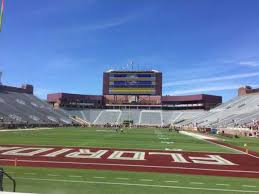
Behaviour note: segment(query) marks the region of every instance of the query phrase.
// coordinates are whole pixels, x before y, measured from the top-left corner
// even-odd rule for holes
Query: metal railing
[[[3,179],[5,175],[9,180],[11,180],[13,184],[13,192],[17,191],[16,190],[16,181],[9,175],[2,169],[4,168],[0,168],[0,191],[4,191],[3,184]]]

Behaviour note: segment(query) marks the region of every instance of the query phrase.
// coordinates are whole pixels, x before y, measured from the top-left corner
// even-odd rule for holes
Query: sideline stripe
[[[204,141],[206,141],[213,144],[218,145],[222,147],[228,148],[229,149],[234,150],[241,153],[245,155],[248,155],[255,158],[259,159],[259,157],[245,152],[246,151],[242,151],[235,148],[233,148],[229,146],[220,144],[221,143],[214,142],[207,140],[204,139]]]
[[[178,183],[180,181],[165,181],[163,182],[170,183]]]
[[[154,180],[150,179],[138,179],[141,181],[149,181],[150,182]]]
[[[163,166],[145,165],[124,164],[103,163],[92,163],[74,162],[55,161],[50,161],[34,160],[36,161],[30,160],[17,160],[21,162],[34,163],[40,163],[59,164],[64,164],[87,165],[106,166],[113,166],[132,167],[136,167],[149,168],[174,169],[194,170],[199,171],[203,171],[224,172],[243,173],[259,174],[259,171],[253,171],[237,170],[215,169],[205,168],[201,168],[183,167]],[[0,159],[0,161],[14,161],[14,159]]]
[[[123,180],[129,180],[129,178],[126,178],[118,177],[114,179]]]
[[[217,145],[221,147],[227,148],[231,150],[233,150],[240,153],[251,156],[252,157],[259,159],[259,157],[253,155],[245,152],[246,151],[242,151],[235,148],[233,148],[229,146],[220,144],[220,143],[215,142],[211,141],[208,139],[203,138],[199,138],[196,136],[190,134],[192,133],[187,134],[187,133],[180,132],[180,133],[185,135],[190,136],[197,139],[202,140],[209,143]]]
[[[61,175],[51,174],[47,174],[47,176],[53,176],[54,177],[59,176]]]
[[[218,186],[230,186],[230,184],[215,184]]]
[[[30,178],[20,177],[16,177],[16,179],[28,180],[35,181],[47,181],[52,182],[50,181],[58,182],[62,182],[79,183],[94,184],[113,185],[133,186],[146,187],[166,188],[178,189],[193,190],[215,191],[228,192],[249,193],[259,193],[259,190],[243,190],[227,189],[209,188],[190,187],[176,186],[161,185],[151,184],[140,184],[128,183],[110,182],[91,181],[82,181],[59,179],[48,179]]]
[[[199,184],[200,185],[205,183],[199,182],[190,182],[190,184]]]
[[[95,149],[109,149],[114,150],[118,149],[123,150],[129,151],[127,150],[142,151],[163,151],[163,148],[156,148],[158,149],[152,148],[153,149],[145,148],[128,148],[104,147],[97,147],[79,146],[59,146],[52,144],[48,145],[30,145],[32,146],[36,146],[40,148],[40,147],[57,148],[70,148]],[[180,152],[187,153],[210,153],[227,154],[243,154],[243,152],[239,153],[232,153],[221,151],[199,151],[189,150],[185,150]],[[0,148],[2,146],[10,146],[8,147],[14,146],[18,146],[26,148],[31,146],[27,144],[16,144],[4,145],[0,144]],[[199,146],[199,148],[206,148],[209,146]],[[190,147],[192,148],[194,146],[183,146],[189,148]]]
[[[255,188],[257,187],[253,185],[242,185],[242,187],[246,187]]]
[[[92,178],[99,179],[104,179],[106,177],[94,177]]]
[[[82,176],[76,175],[69,175],[69,177],[74,178],[82,178]]]

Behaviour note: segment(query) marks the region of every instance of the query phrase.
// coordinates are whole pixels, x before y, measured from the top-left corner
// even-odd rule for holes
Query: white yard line
[[[129,180],[129,178],[118,177],[114,179],[123,180]]]
[[[47,176],[49,176],[56,177],[61,175],[51,174],[47,174]]]
[[[242,185],[242,187],[243,187],[256,188],[256,186],[252,185]]]
[[[230,186],[230,184],[215,184],[218,186]]]
[[[105,177],[94,177],[92,178],[99,179],[105,179]]]
[[[159,143],[166,144],[174,144],[174,142],[170,142],[162,141]]]
[[[16,179],[27,180],[34,181],[38,181],[57,182],[61,182],[78,183],[93,184],[112,185],[132,186],[136,187],[136,186],[140,187],[144,187],[163,188],[179,189],[186,190],[195,190],[210,191],[227,192],[246,193],[259,193],[259,190],[245,190],[229,189],[213,188],[209,188],[191,187],[177,186],[167,185],[149,184],[142,184],[130,183],[112,182],[91,181],[84,181],[74,180],[56,179],[46,179],[34,178],[16,177]]]
[[[167,140],[171,138],[165,137],[159,137],[160,140]]]
[[[180,133],[186,135],[202,140],[212,144],[218,145],[218,146],[226,148],[240,153],[248,155],[252,157],[257,158],[259,159],[259,157],[245,152],[246,151],[241,151],[237,149],[229,147],[230,146],[227,146],[213,142],[207,140],[216,140],[218,139],[213,137],[202,135],[203,134],[198,134],[185,131],[180,131]]]
[[[31,160],[18,160],[22,162],[35,163],[41,163],[60,164],[73,164],[88,165],[107,166],[113,166],[132,167],[138,167],[149,168],[174,169],[185,169],[199,171],[204,171],[229,172],[240,173],[244,173],[259,174],[259,171],[254,171],[236,170],[231,170],[219,169],[201,168],[183,167],[165,166],[144,165],[125,164],[121,164],[105,163],[92,163],[74,162],[55,161],[39,160],[35,161]],[[0,159],[0,161],[14,161],[14,159]]]
[[[69,177],[74,178],[82,178],[82,176],[76,175],[69,175]]]
[[[77,147],[84,148],[95,148],[97,147],[81,146],[82,147],[78,146],[76,147],[70,146],[63,146],[63,148],[79,148]],[[204,153],[202,152],[208,153],[208,151],[185,151],[179,150],[180,151],[188,153]],[[48,147],[54,147],[54,148],[58,147],[57,145],[53,144],[50,144],[46,145],[36,145],[39,147],[47,146]],[[103,146],[105,147],[100,146],[100,147],[97,148],[100,149],[117,149],[119,148],[111,147],[107,147]],[[28,144],[15,144],[15,146],[19,147],[20,146],[24,146],[28,147]],[[130,150],[143,151],[143,149],[139,148],[129,148],[131,149]],[[154,148],[150,149],[147,150],[151,151],[161,151],[161,149],[159,148],[156,149]],[[225,153],[227,152],[213,151],[209,151],[211,153]],[[126,150],[128,151],[129,149],[127,148],[120,148],[120,150]],[[194,146],[185,146],[184,147],[188,148],[192,147],[191,148]],[[203,146],[204,147],[198,147],[201,148],[208,148]],[[1,146],[6,146],[4,145],[3,145],[0,143]],[[236,153],[231,153],[234,154],[238,154]],[[13,146],[13,145],[9,145],[12,146]],[[177,151],[177,150],[173,150],[176,151]]]
[[[165,148],[166,151],[184,151],[181,149],[176,149],[178,148],[173,149],[169,148]]]
[[[228,149],[233,150],[240,153],[251,156],[251,157],[259,159],[259,157],[257,156],[255,156],[251,154],[247,153],[243,151],[241,151],[237,149],[233,148],[223,145],[213,142],[209,141],[204,139],[203,141],[205,141],[209,143],[217,145],[221,147],[227,148]]]
[[[165,181],[163,182],[170,183],[179,183],[179,181],[175,181],[171,180],[173,181],[167,180],[169,181]]]
[[[244,152],[230,147],[213,142],[207,140],[210,139],[214,140],[212,139],[214,138],[207,138],[207,136],[195,134],[195,133],[188,132],[184,131],[180,131],[181,134],[190,136],[197,139],[204,141],[208,143],[217,145],[218,146],[232,150],[239,153],[246,154],[248,154]],[[216,140],[216,139],[217,138],[213,139]]]
[[[150,179],[138,179],[141,181],[145,181],[150,182],[154,180]]]
[[[54,128],[28,128],[26,129],[1,129],[0,132],[7,132],[22,131],[34,131],[41,130],[52,129]]]
[[[218,139],[213,137],[203,135],[201,134],[194,133],[185,131],[180,131],[180,133],[185,135],[193,137],[199,139],[204,139],[202,140],[206,139],[209,140],[207,139],[216,140]]]
[[[200,182],[190,182],[190,184],[196,184],[201,185],[205,183]]]

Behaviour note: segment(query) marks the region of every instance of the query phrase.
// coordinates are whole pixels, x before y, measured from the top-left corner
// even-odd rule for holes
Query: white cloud
[[[230,90],[234,90],[238,89],[241,85],[220,85],[222,86],[217,86],[205,87],[197,88],[182,90],[178,90],[171,92],[168,93],[168,95],[175,95],[186,94],[201,93],[215,91],[221,91]],[[255,87],[259,87],[259,85],[251,85],[249,86]]]
[[[204,78],[194,79],[179,81],[172,82],[168,82],[164,84],[164,87],[167,87],[179,85],[189,85],[194,83],[209,82],[219,81],[230,80],[244,78],[248,78],[252,77],[259,76],[259,72],[255,72],[251,73],[246,73],[231,75],[223,76],[208,78]]]
[[[129,20],[130,22],[131,17],[125,17],[127,18],[123,18],[115,19],[101,23],[97,24],[90,25],[84,26],[81,28],[81,30],[86,31],[90,31],[106,29],[122,25],[128,22]]]
[[[58,31],[67,32],[71,33],[72,32],[87,32],[100,30],[104,30],[120,26],[125,24],[129,22],[133,19],[137,17],[137,15],[131,15],[131,16],[116,18],[115,18],[108,20],[95,23],[89,24],[80,25],[72,26],[67,27],[58,29]]]
[[[241,65],[253,67],[259,67],[259,61],[240,61],[239,64]]]

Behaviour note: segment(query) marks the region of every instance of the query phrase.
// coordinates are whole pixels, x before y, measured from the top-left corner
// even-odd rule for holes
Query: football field
[[[89,128],[57,128],[51,129],[0,132],[0,166],[4,167],[5,171],[14,177],[17,182],[17,191],[22,192],[47,193],[150,193],[259,193],[259,160],[256,156],[246,154],[230,147],[199,139],[175,132],[170,132],[166,129],[153,128],[147,129],[126,129],[122,132],[117,132],[113,129]],[[234,145],[238,145],[248,140],[240,138],[239,140],[226,139],[225,141]],[[11,183],[6,179],[4,184],[10,191]],[[257,147],[259,139],[253,139],[253,147]]]

